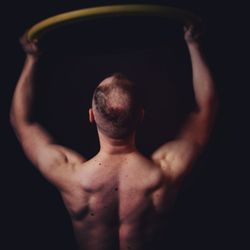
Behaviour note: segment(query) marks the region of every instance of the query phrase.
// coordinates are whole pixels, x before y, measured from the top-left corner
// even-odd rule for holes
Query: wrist
[[[201,46],[200,41],[196,40],[188,41],[186,39],[187,46],[191,48],[200,48]]]
[[[34,63],[38,61],[39,57],[38,55],[30,54],[26,54],[26,60],[31,62]]]

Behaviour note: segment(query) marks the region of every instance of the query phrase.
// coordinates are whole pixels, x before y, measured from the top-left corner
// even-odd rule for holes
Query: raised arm
[[[195,30],[195,26],[184,27],[185,32],[184,36],[190,53],[192,66],[193,83],[194,95],[195,93],[196,108],[187,118],[182,127],[175,140],[169,142],[160,147],[152,156],[153,160],[162,167],[168,177],[173,179],[175,181],[181,180],[184,175],[189,171],[202,150],[208,141],[215,118],[218,104],[218,100],[215,88],[215,83],[211,72],[203,54],[199,40],[199,34]]]
[[[19,79],[14,94],[10,114],[10,120],[19,141],[27,157],[39,170],[45,177],[60,188],[63,188],[66,182],[68,177],[72,171],[72,166],[85,160],[78,154],[62,146],[57,145],[49,133],[38,123],[32,119],[33,114],[32,111],[34,95],[34,77],[37,69],[37,65],[39,57],[37,42],[28,42],[25,34],[21,39],[21,43],[27,55],[22,72]]]

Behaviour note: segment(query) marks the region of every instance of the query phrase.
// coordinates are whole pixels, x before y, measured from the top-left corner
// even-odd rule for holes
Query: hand
[[[41,54],[38,47],[38,42],[37,40],[29,41],[27,36],[27,32],[26,31],[20,39],[20,44],[22,45],[23,49],[25,52],[27,56],[31,56],[35,58],[39,57],[40,53]]]
[[[186,24],[184,27],[184,37],[186,42],[190,44],[191,43],[195,43],[199,42],[200,38],[202,35],[202,31],[201,26],[195,26],[192,24]]]

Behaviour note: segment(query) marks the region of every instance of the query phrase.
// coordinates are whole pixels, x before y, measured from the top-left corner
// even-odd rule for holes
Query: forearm
[[[37,141],[47,144],[52,143],[53,139],[47,131],[38,123],[32,119],[34,103],[33,104],[34,94],[34,79],[37,68],[37,58],[29,54],[26,58],[24,65],[23,70],[17,83],[13,98],[12,103],[10,114],[10,120],[13,127],[19,140],[25,148],[26,144],[30,144],[30,139],[32,135],[36,137]],[[34,143],[31,144],[35,147]]]
[[[36,68],[37,63],[37,59],[35,57],[27,55],[22,72],[18,81],[17,84],[13,97],[11,109],[10,113],[11,123],[16,127],[23,124],[27,124],[31,123],[32,112],[34,91],[34,79]]]
[[[216,93],[215,84],[212,73],[207,63],[206,62],[204,55],[202,51],[201,46],[198,42],[190,42],[192,43],[187,43],[187,44],[191,58],[192,67],[193,81],[193,85],[196,103],[199,111],[207,111],[210,109],[216,108],[217,104],[217,97]]]

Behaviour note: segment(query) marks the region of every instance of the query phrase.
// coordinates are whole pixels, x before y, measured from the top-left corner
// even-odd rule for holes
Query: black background
[[[19,46],[18,39],[26,29],[36,22],[58,13],[90,6],[114,3],[162,3],[191,10],[202,16],[206,27],[204,38],[204,48],[209,63],[214,73],[220,99],[220,110],[216,124],[208,146],[191,175],[187,178],[176,204],[171,223],[171,230],[166,231],[166,239],[169,249],[224,249],[229,246],[236,250],[245,248],[245,232],[244,228],[247,179],[246,170],[249,163],[245,160],[247,155],[247,126],[245,121],[247,116],[247,80],[247,47],[245,43],[247,32],[244,7],[241,3],[227,3],[208,1],[41,1],[13,1],[2,3],[1,30],[1,81],[2,123],[2,153],[1,180],[3,194],[1,203],[2,211],[3,240],[7,243],[2,249],[74,249],[74,242],[69,219],[58,193],[35,169],[25,157],[8,122],[8,116],[11,99],[24,59],[24,54]],[[123,71],[140,84],[145,94],[146,116],[138,136],[138,146],[144,154],[148,155],[159,145],[174,135],[185,114],[192,108],[193,100],[191,85],[190,64],[185,45],[182,39],[182,27],[178,24],[170,24],[162,36],[162,24],[156,20],[153,27],[148,27],[153,21],[144,20],[144,25],[137,20],[138,26],[132,24],[131,18],[129,27],[121,20],[115,23],[111,21],[92,23],[93,31],[83,25],[85,33],[92,32],[86,41],[84,36],[77,37],[79,27],[72,31],[68,28],[51,36],[44,40],[44,55],[42,59],[37,88],[37,110],[38,118],[51,132],[59,142],[82,153],[87,157],[91,157],[98,149],[97,138],[95,134],[95,128],[89,125],[87,119],[87,111],[94,86],[106,76],[114,71]],[[133,35],[133,39],[127,38],[130,31]],[[112,38],[113,31],[119,34]]]

